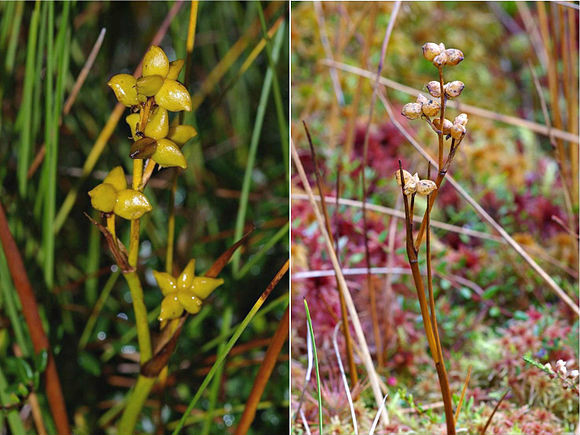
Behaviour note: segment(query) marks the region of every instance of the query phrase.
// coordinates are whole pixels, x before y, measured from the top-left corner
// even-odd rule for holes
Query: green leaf
[[[482,296],[482,297],[484,300],[488,300],[492,298],[501,288],[500,286],[496,285],[492,285],[485,290]]]
[[[37,371],[41,373],[45,371],[47,366],[48,360],[48,353],[46,350],[42,350],[37,354],[35,356],[35,366]]]
[[[78,358],[78,362],[81,367],[87,372],[95,376],[100,376],[101,372],[100,364],[98,359],[89,353],[84,351],[79,354]]]

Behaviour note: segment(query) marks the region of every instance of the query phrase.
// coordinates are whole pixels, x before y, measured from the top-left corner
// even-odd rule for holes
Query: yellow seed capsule
[[[184,60],[182,59],[178,59],[170,63],[169,67],[169,71],[166,78],[169,79],[173,80],[177,80],[180,72],[184,64]]]
[[[179,125],[170,128],[169,132],[167,137],[181,147],[189,140],[197,135],[197,131],[194,127],[187,125]]]
[[[146,137],[152,138],[158,140],[163,138],[167,136],[169,131],[169,118],[168,111],[162,107],[157,107],[152,113],[149,117],[148,121],[145,127],[144,133]]]
[[[411,119],[416,119],[420,117],[421,115],[421,104],[417,103],[408,103],[403,106],[401,113],[403,115],[407,118],[413,120]]]
[[[452,98],[458,97],[460,95],[464,88],[464,83],[460,81],[453,81],[444,85],[444,90],[447,97]]]
[[[114,208],[117,196],[117,193],[112,185],[103,183],[98,185],[88,193],[91,198],[91,203],[93,207],[97,210],[107,213],[112,212]]]
[[[429,61],[433,61],[434,58],[442,52],[442,50],[439,44],[431,43],[433,42],[428,42],[422,46],[422,49],[424,57]]]
[[[117,74],[111,78],[107,84],[113,91],[118,101],[128,107],[139,104],[139,100],[137,95],[136,80],[132,75],[126,74]]]
[[[185,169],[187,165],[185,158],[179,148],[175,143],[170,140],[166,139],[160,139],[157,144],[157,148],[155,152],[151,157],[156,163],[163,167],[168,167],[177,166]]]
[[[417,193],[424,196],[428,195],[438,188],[437,187],[436,183],[431,180],[420,180],[416,185],[416,189]]]
[[[143,65],[143,71],[142,75],[145,77],[147,76],[158,75],[165,79],[169,71],[169,61],[165,53],[160,47],[156,46],[151,46],[147,52],[144,58]]]
[[[167,79],[155,96],[155,100],[158,105],[172,112],[184,111],[191,111],[192,105],[191,100],[191,96],[183,85],[175,80],[171,80]]]
[[[128,220],[138,219],[146,213],[152,210],[152,206],[147,199],[144,194],[138,191],[130,189],[126,189],[118,192],[117,199],[114,209],[114,213]]]
[[[435,118],[432,122],[434,127],[438,130],[439,130],[443,131],[441,132],[446,135],[450,134],[450,130],[453,125],[453,124],[450,120],[446,119],[444,119],[443,124],[443,128],[441,129],[440,124],[440,120],[439,118]]]
[[[154,277],[157,283],[160,288],[163,295],[166,296],[177,291],[177,286],[176,279],[168,273],[164,272],[153,271]]]
[[[463,113],[460,113],[454,120],[454,124],[458,124],[464,126],[466,126],[468,119],[467,114]]]
[[[404,182],[407,183],[413,176],[407,171],[403,169],[402,172],[403,172]],[[400,187],[401,183],[400,170],[397,170],[395,173],[397,183]]]
[[[190,290],[191,286],[192,286],[195,275],[195,259],[191,259],[178,278],[177,284],[180,290]]]
[[[158,318],[160,322],[173,319],[180,317],[184,310],[183,306],[180,302],[177,296],[177,293],[173,293],[164,297],[161,304],[160,314]]]
[[[450,133],[452,137],[456,140],[457,140],[461,139],[466,132],[466,130],[464,126],[459,124],[454,124],[451,129]]]
[[[190,291],[186,290],[182,290],[177,293],[178,300],[185,309],[187,311],[192,314],[197,314],[201,310],[202,304],[202,300]]]
[[[141,77],[136,81],[137,91],[138,93],[147,97],[155,95],[163,85],[164,79],[161,75],[150,75],[148,76]]]
[[[431,82],[427,83],[426,87],[429,93],[434,97],[440,97],[441,95],[441,87],[439,82],[435,81],[429,81]]]
[[[104,178],[103,184],[109,184],[113,186],[117,192],[127,188],[127,184],[124,172],[122,166],[117,166],[111,170],[105,179]]]
[[[428,102],[423,104],[421,107],[422,107],[422,111],[425,115],[429,117],[433,117],[437,115],[439,112],[440,108],[440,104],[438,101],[434,100],[429,100]]]
[[[138,113],[134,113],[129,115],[125,119],[130,128],[132,137],[135,141],[141,138],[136,135],[138,130],[137,130],[140,119],[140,115]]]
[[[448,49],[444,52],[447,58],[446,63],[447,65],[454,66],[461,62],[464,58],[463,54],[460,50],[451,48],[452,49]]]
[[[192,284],[191,291],[198,297],[204,300],[218,287],[224,283],[224,280],[220,278],[199,277],[195,277]]]

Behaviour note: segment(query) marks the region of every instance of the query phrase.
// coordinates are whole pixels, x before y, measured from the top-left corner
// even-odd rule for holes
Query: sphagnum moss
[[[152,46],[145,55],[142,76],[137,78],[127,74],[116,74],[108,82],[118,101],[129,108],[131,112],[126,119],[133,141],[129,154],[133,161],[133,186],[128,187],[123,168],[117,165],[102,182],[89,192],[92,206],[103,213],[107,223],[107,229],[102,228],[130,288],[135,315],[141,362],[142,366],[153,359],[153,355],[149,329],[141,282],[137,273],[138,259],[140,218],[152,210],[152,205],[143,192],[147,180],[142,178],[144,160],[149,159],[161,167],[177,167],[185,169],[187,164],[180,147],[197,134],[193,126],[170,124],[169,112],[191,111],[192,107],[190,94],[177,78],[184,64],[183,60],[169,61],[165,53],[160,47]],[[177,279],[165,272],[153,272],[164,296],[159,317],[162,327],[166,326],[168,321],[180,318],[185,313],[196,314],[200,311],[203,301],[222,283],[222,279],[195,276],[195,261],[191,260]],[[119,425],[119,433],[128,434],[133,432],[138,415],[157,377],[140,376],[128,400]],[[115,215],[131,222],[129,253],[116,238]]]

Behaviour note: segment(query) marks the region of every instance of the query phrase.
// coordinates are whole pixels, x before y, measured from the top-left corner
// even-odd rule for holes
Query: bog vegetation
[[[425,2],[376,4],[303,3],[293,8],[292,59],[293,82],[292,121],[293,180],[292,185],[292,427],[293,433],[558,434],[577,430],[578,422],[578,70],[578,11],[572,4]]]

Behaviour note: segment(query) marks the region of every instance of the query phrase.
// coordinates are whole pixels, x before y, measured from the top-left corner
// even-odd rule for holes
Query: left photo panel
[[[0,371],[0,433],[24,435],[66,434],[286,434],[289,429],[289,278],[289,2],[57,2],[0,2],[0,103]]]

